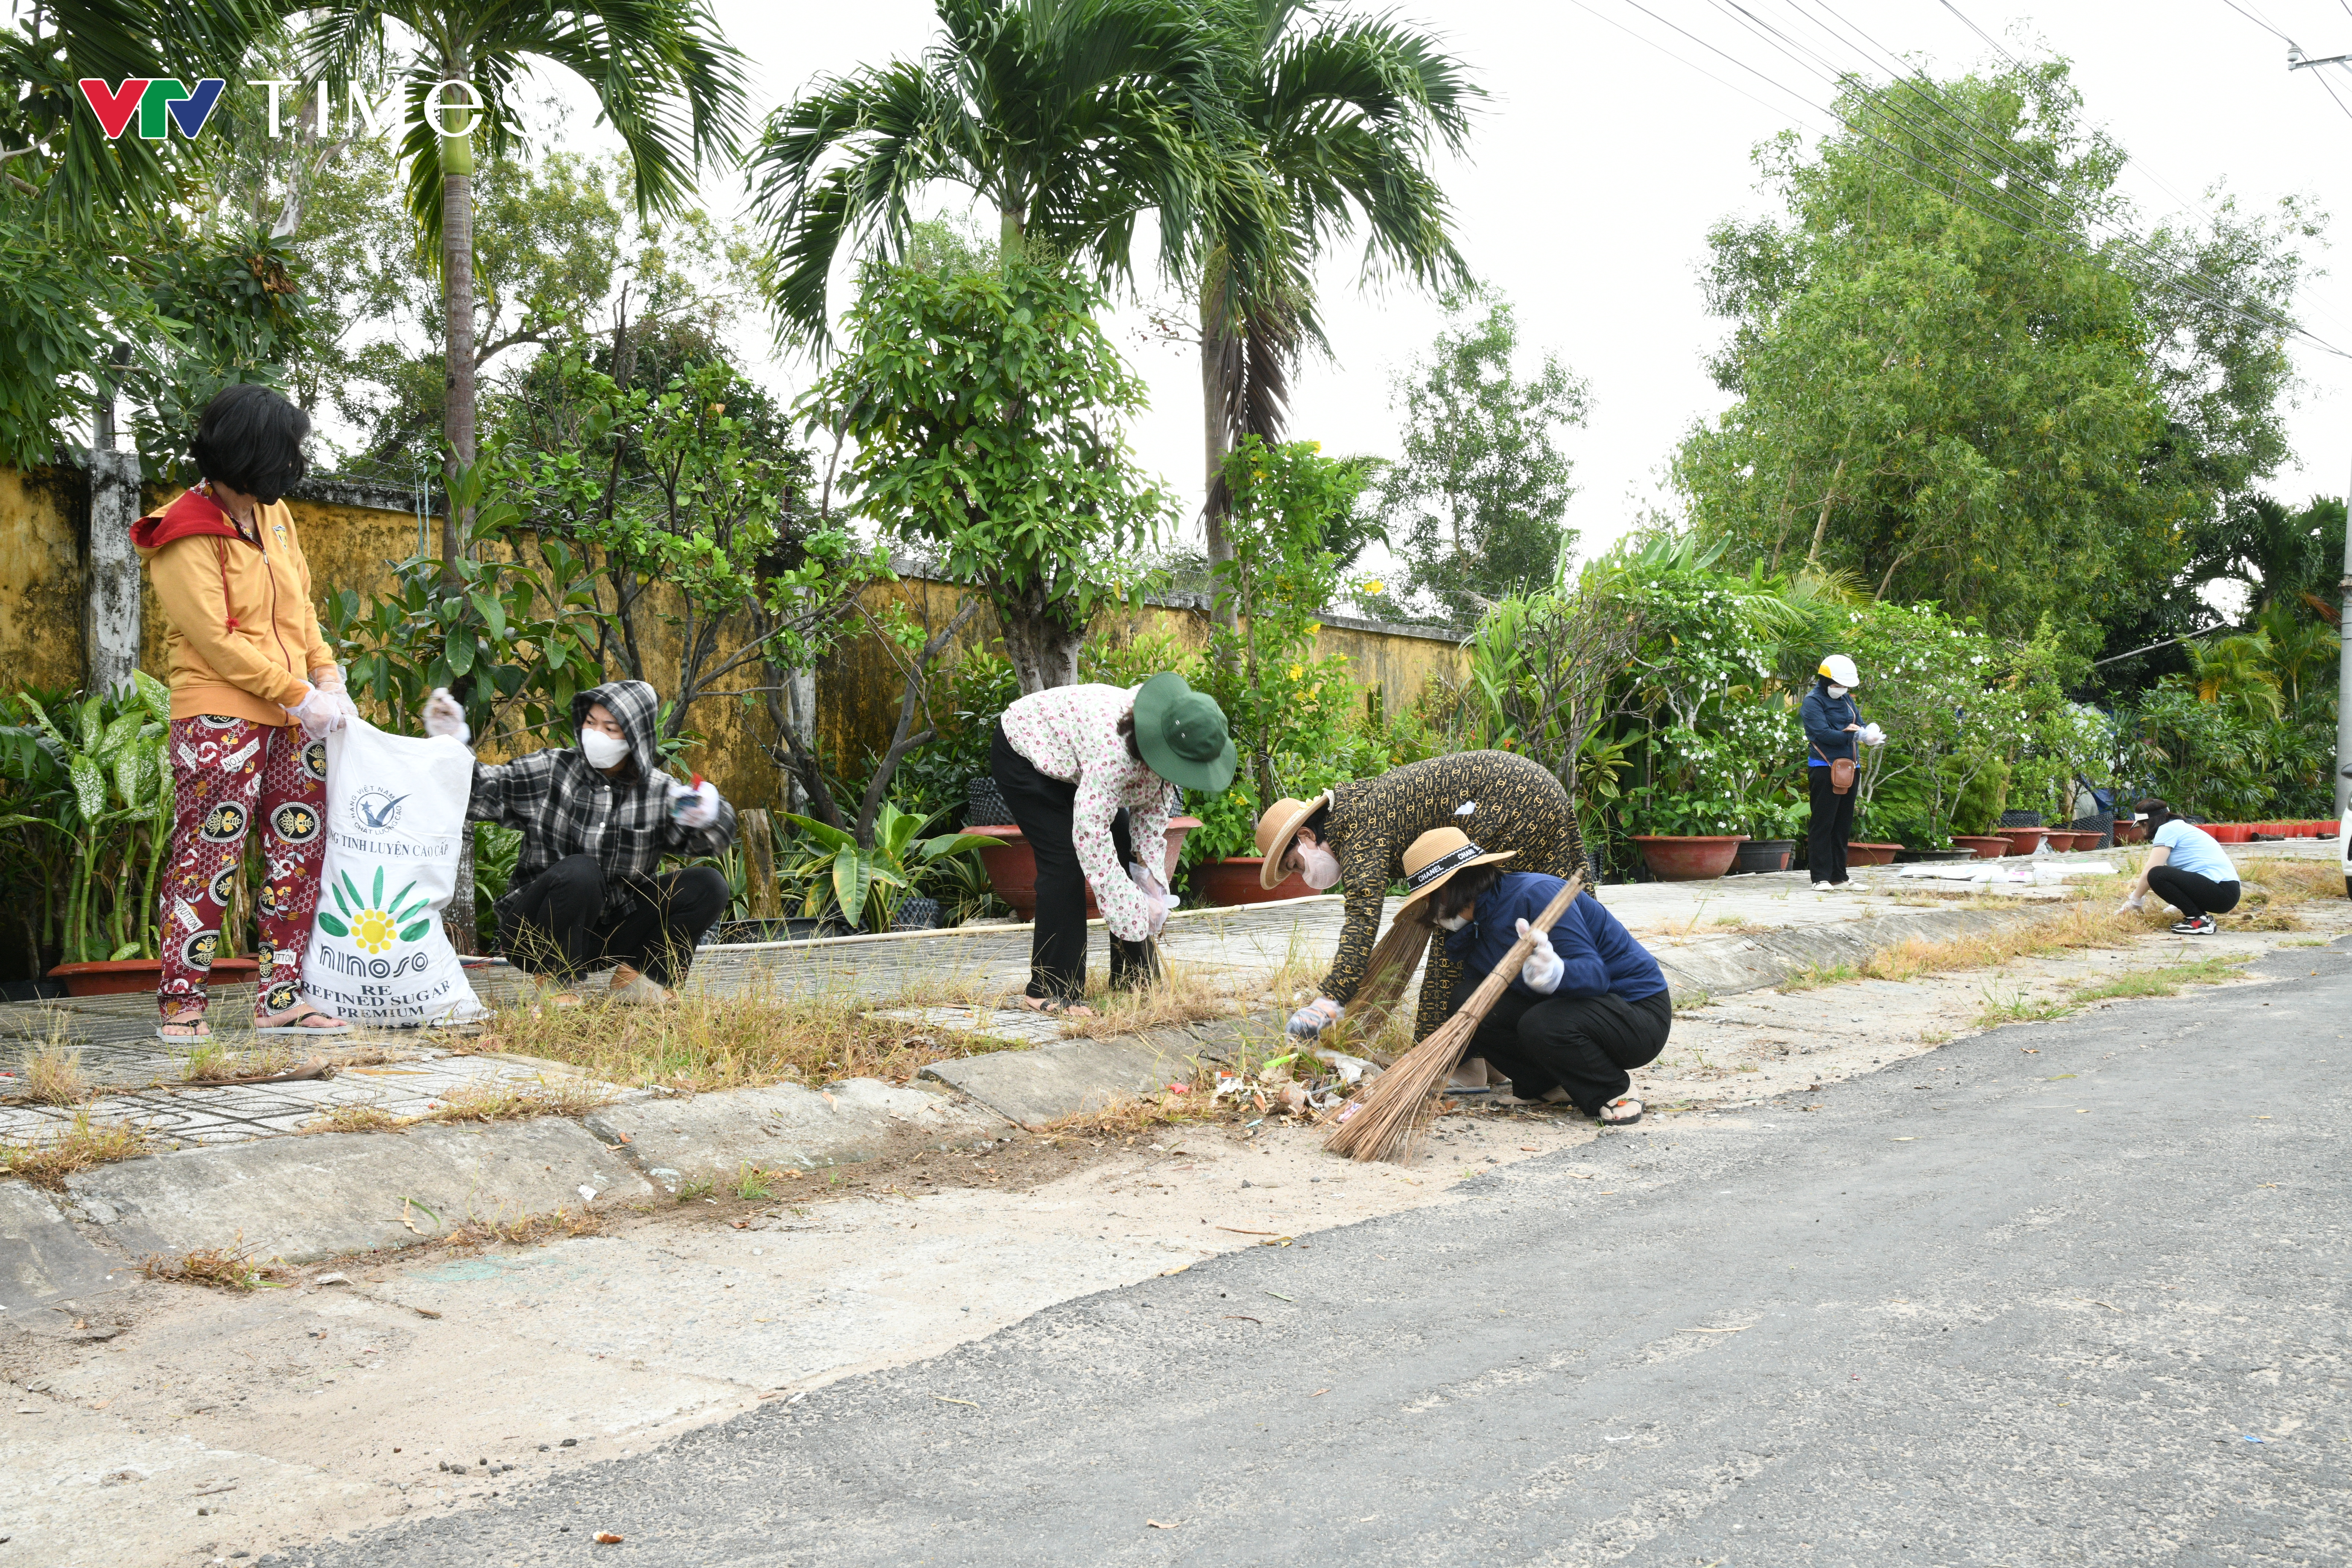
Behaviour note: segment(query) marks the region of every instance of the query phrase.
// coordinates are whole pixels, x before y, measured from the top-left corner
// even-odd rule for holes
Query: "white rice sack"
[[[472,779],[473,753],[455,738],[411,738],[385,733],[352,719],[327,739],[327,841],[319,908],[304,964],[305,992],[316,1004],[357,1025],[404,1026],[465,1021],[485,1015],[441,924],[455,883]]]

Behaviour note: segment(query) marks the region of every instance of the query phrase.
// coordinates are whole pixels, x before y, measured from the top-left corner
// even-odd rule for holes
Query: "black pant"
[[[1515,1096],[1534,1100],[1554,1087],[1565,1088],[1572,1103],[1592,1116],[1630,1089],[1629,1068],[1648,1065],[1661,1054],[1671,1028],[1672,1005],[1669,994],[1631,1003],[1616,996],[1531,998],[1507,989],[1482,1022],[1465,1057],[1479,1057],[1511,1079]],[[1448,1013],[1458,1010],[1483,976],[1465,977]]]
[[[725,875],[708,866],[626,879],[635,907],[614,920],[603,917],[606,879],[595,857],[582,854],[566,857],[499,901],[497,912],[501,949],[509,961],[527,972],[569,979],[602,962],[625,965],[668,987],[684,974],[697,942],[725,910],[731,895]]]
[[[1848,880],[1847,846],[1852,835],[1856,793],[1850,788],[1843,796],[1831,789],[1831,768],[1807,765],[1811,807],[1808,844],[1808,862],[1812,881],[1841,884]]]
[[[2178,909],[2186,919],[2227,912],[2236,907],[2242,889],[2237,880],[2218,881],[2196,873],[2189,873],[2168,863],[2151,868],[2147,875],[2150,889],[2165,901]]]
[[[1077,1001],[1084,994],[1087,949],[1085,876],[1075,851],[1073,812],[1076,785],[1045,776],[1011,745],[999,726],[992,742],[991,773],[1035,858],[1035,900],[1032,970],[1025,994],[1033,997]],[[1136,984],[1154,973],[1154,955],[1150,941],[1131,942],[1111,938],[1109,980],[1114,988]],[[1128,812],[1121,810],[1113,818],[1112,836],[1122,866],[1135,859]],[[1147,865],[1157,874],[1160,857]]]

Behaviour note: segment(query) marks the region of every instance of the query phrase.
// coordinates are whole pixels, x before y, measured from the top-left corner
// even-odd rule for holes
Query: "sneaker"
[[[1816,880],[1811,883],[1811,890],[1819,892],[1833,891],[1835,885],[1824,880]]]
[[[2217,922],[2210,916],[2200,916],[2178,921],[2169,929],[2173,934],[2196,935],[2214,934],[2217,931]]]

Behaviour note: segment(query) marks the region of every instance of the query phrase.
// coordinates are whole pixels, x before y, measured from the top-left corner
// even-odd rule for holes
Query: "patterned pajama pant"
[[[240,872],[246,838],[257,813],[262,817],[266,873],[257,909],[262,937],[257,1011],[277,1014],[294,1006],[301,997],[301,965],[318,901],[324,843],[326,754],[323,742],[307,741],[298,726],[271,726],[229,716],[205,715],[172,722],[167,751],[176,795],[174,828],[158,910],[163,969],[158,1002],[165,1016],[202,1016],[210,966],[218,951],[229,893]]]

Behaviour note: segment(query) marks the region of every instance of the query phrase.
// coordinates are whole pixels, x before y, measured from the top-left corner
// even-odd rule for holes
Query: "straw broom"
[[[1379,1036],[1390,1012],[1419,966],[1437,929],[1410,915],[1394,921],[1369,955],[1364,973],[1341,1026],[1346,1031],[1342,1041],[1352,1046],[1370,1046]]]
[[[1383,1073],[1365,1097],[1350,1103],[1327,1138],[1325,1148],[1360,1161],[1381,1160],[1402,1163],[1416,1142],[1423,1113],[1433,1091],[1440,1087],[1460,1059],[1486,1013],[1519,972],[1537,941],[1544,938],[1581,891],[1582,873],[1574,874],[1469,997],[1460,1010]]]

